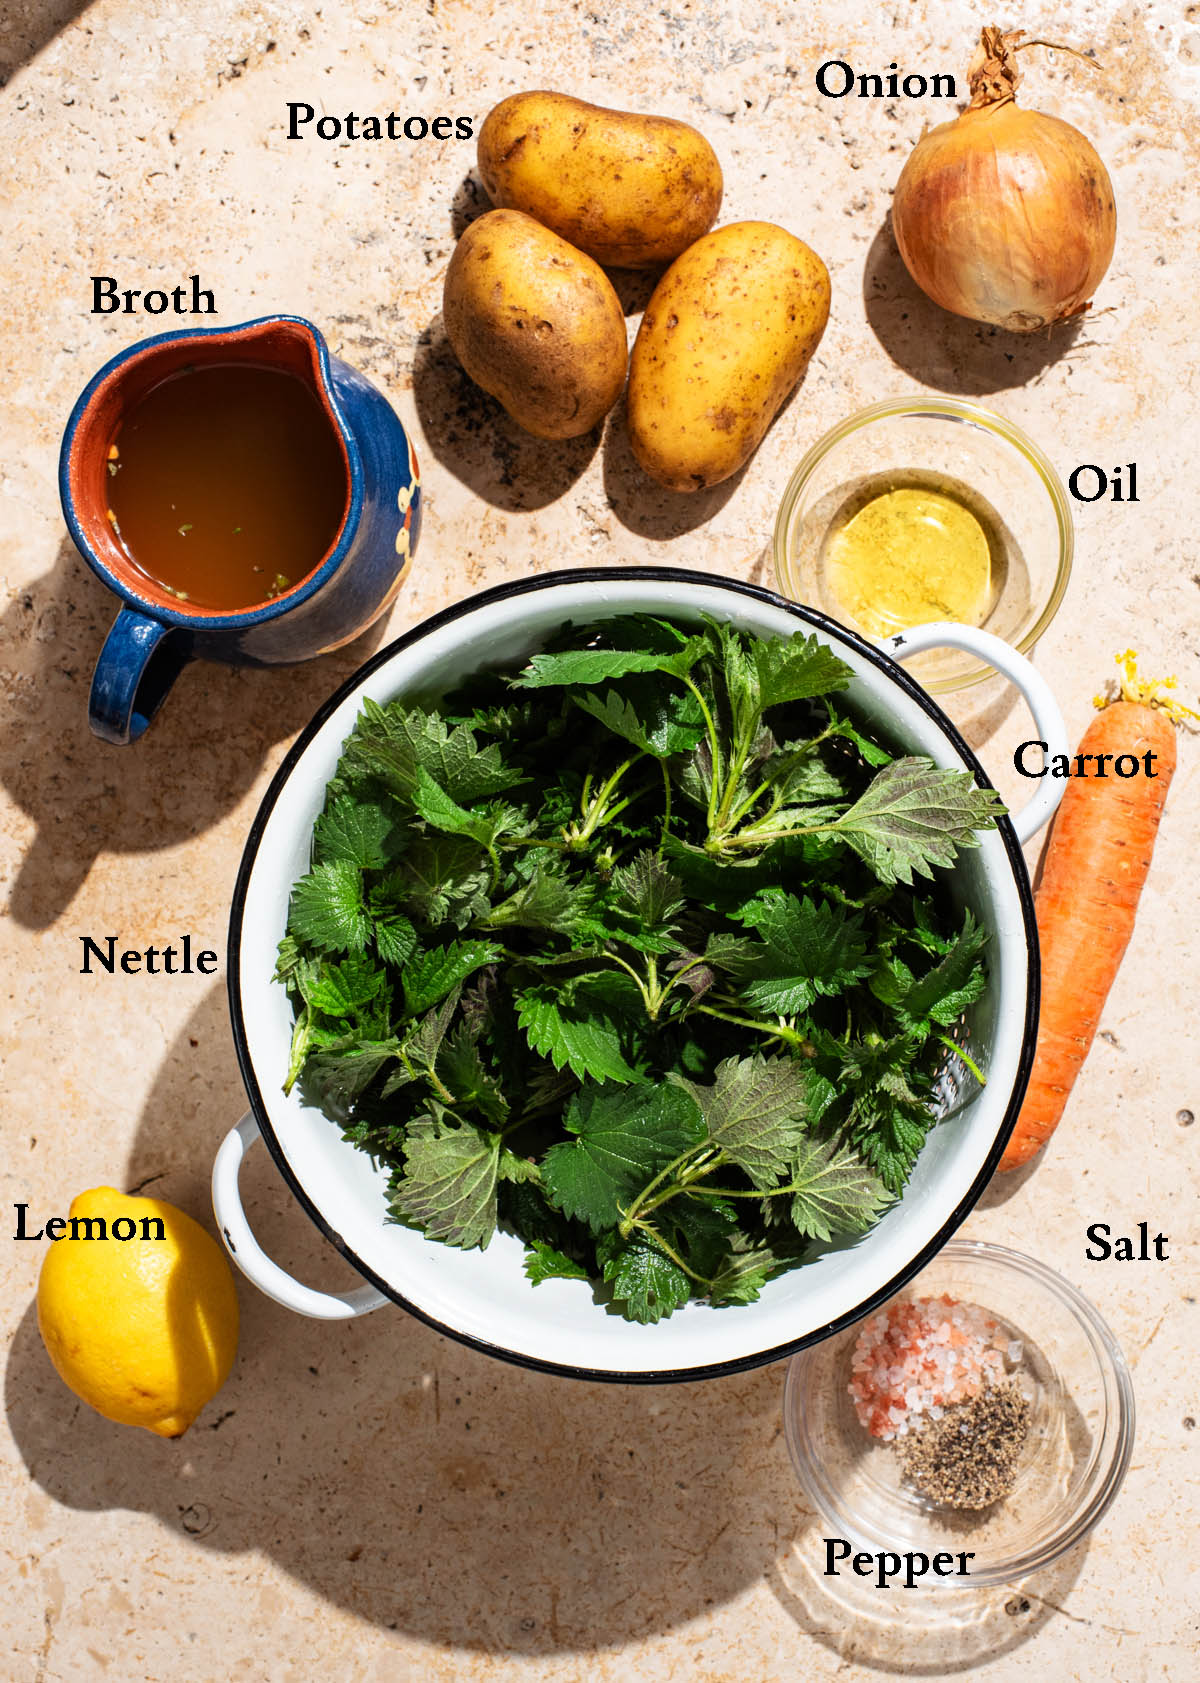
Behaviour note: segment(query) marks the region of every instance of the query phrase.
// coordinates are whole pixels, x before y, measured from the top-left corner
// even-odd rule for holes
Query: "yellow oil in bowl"
[[[825,605],[835,616],[878,638],[904,627],[942,619],[979,627],[988,619],[1001,586],[1005,551],[985,504],[967,489],[921,477],[898,484],[894,477],[859,486],[833,518],[823,544],[820,567]]]

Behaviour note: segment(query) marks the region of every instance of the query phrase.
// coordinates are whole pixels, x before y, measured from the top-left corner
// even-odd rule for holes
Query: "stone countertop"
[[[763,549],[789,472],[814,438],[863,403],[931,390],[976,397],[1030,430],[1065,476],[1079,462],[1138,462],[1140,502],[1077,505],[1077,564],[1066,603],[1036,653],[1077,736],[1120,648],[1200,688],[1200,574],[1196,557],[1196,103],[1200,82],[1198,8],[1064,3],[1044,28],[1096,53],[1104,72],[1031,52],[1021,98],[1083,126],[1110,166],[1121,216],[1117,255],[1087,318],[1048,339],[1017,340],[941,314],[908,283],[887,229],[890,189],[921,126],[950,114],[927,101],[821,100],[813,76],[822,60],[962,75],[978,19],[967,5],[917,0],[870,23],[841,0],[672,0],[667,5],[350,0],[340,6],[220,0],[184,10],[163,0],[11,0],[0,24],[0,155],[4,160],[0,637],[5,1134],[4,1201],[51,1215],[92,1184],[141,1185],[210,1221],[206,1186],[216,1143],[244,1108],[220,979],[79,976],[81,934],[141,947],[185,932],[221,951],[239,850],[272,770],[317,705],[380,640],[486,585],[567,564],[662,561],[771,582]],[[178,1444],[109,1424],[75,1401],[48,1366],[34,1322],[37,1248],[1,1252],[7,1338],[3,1548],[10,1564],[3,1612],[14,1683],[458,1679],[533,1683],[922,1677],[1200,1678],[1192,1570],[1199,1505],[1200,1331],[1195,1233],[1200,1091],[1187,1040],[1195,1019],[1197,743],[1186,741],[1131,947],[1065,1120],[1037,1168],[988,1192],[963,1231],[1030,1250],[1090,1293],[1128,1354],[1138,1394],[1138,1435],[1126,1485],[1101,1528],[1047,1573],[965,1615],[880,1595],[836,1599],[820,1571],[820,1524],[797,1493],[780,1430],[781,1367],[679,1388],[595,1387],[504,1367],[393,1310],[336,1327],[295,1318],[241,1281],[242,1349],[228,1386]],[[145,742],[117,751],[88,735],[86,689],[114,604],[66,541],[54,483],[59,434],[76,393],[115,349],[169,322],[90,314],[92,274],[144,289],[202,277],[227,324],[279,309],[311,317],[388,395],[415,436],[425,470],[426,524],[416,568],[384,627],[337,654],[286,672],[190,667]],[[550,446],[523,435],[457,371],[440,330],[440,286],[456,233],[484,206],[469,142],[288,142],[285,105],[474,117],[513,90],[550,84],[606,104],[678,115],[708,134],[726,170],[724,217],[777,219],[816,246],[833,273],[832,322],[802,389],[742,475],[691,500],[657,490],[635,470],[619,408],[601,436]],[[259,1152],[244,1177],[250,1215],[270,1252],[316,1284],[349,1279]],[[1087,1263],[1084,1227],[1100,1219],[1124,1233],[1144,1218],[1172,1240],[1166,1264]],[[1001,785],[1025,726],[1019,709],[968,707],[950,702]],[[647,287],[621,280],[632,327]]]

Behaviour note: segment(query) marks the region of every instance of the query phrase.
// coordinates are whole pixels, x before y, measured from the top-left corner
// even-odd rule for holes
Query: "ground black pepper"
[[[974,1510],[989,1506],[1011,1492],[1029,1427],[1029,1405],[1015,1384],[986,1385],[975,1398],[948,1407],[938,1421],[925,1416],[925,1424],[910,1434],[902,1452],[904,1476],[926,1496],[949,1507]]]

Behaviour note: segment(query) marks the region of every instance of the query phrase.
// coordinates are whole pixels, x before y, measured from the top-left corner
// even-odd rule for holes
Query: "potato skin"
[[[600,421],[620,396],[628,361],[624,314],[611,282],[595,262],[531,218],[515,210],[495,210],[469,224],[455,248],[445,277],[443,311],[447,336],[464,370],[480,387],[497,398],[516,422],[537,437],[559,440],[583,435]]]
[[[695,491],[718,483],[735,473],[757,448],[780,407],[802,375],[826,327],[830,303],[830,282],[824,263],[808,246],[775,224],[754,221],[731,224],[705,236],[680,257],[660,280],[646,309],[632,354],[627,404],[633,454],[647,473],[673,491]]]
[[[719,211],[723,189],[722,171],[712,147],[696,129],[674,119],[614,111],[555,92],[537,91],[510,96],[495,107],[486,118],[478,136],[478,164],[487,192],[497,206],[523,210],[607,267],[646,268],[670,262],[711,227]]]

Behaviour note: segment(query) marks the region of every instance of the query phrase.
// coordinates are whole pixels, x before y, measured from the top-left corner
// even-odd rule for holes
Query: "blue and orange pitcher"
[[[185,663],[198,658],[237,664],[273,665],[302,661],[341,646],[362,632],[390,606],[411,564],[420,526],[420,475],[413,447],[397,415],[371,381],[329,353],[325,340],[311,322],[279,314],[227,329],[194,329],[155,336],[125,350],[102,367],[78,399],[66,427],[60,456],[60,489],[65,519],[75,544],[95,573],[123,602],[97,662],[89,703],[90,728],[106,741],[124,745],[141,736]],[[113,442],[128,411],[162,381],[205,365],[242,363],[283,371],[301,379],[316,398],[344,457],[346,496],[343,518],[330,547],[304,578],[262,601],[236,611],[204,608],[171,593],[137,567],[122,543],[109,508],[108,471]]]

